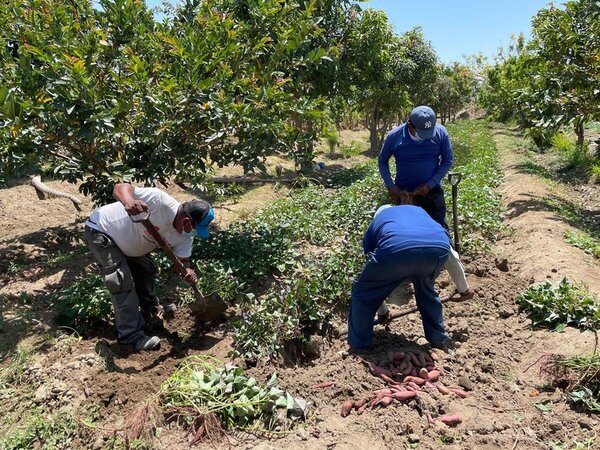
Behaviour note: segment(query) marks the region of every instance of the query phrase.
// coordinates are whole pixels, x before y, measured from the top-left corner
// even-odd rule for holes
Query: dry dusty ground
[[[490,256],[465,259],[469,280],[478,293],[472,301],[446,304],[445,315],[449,333],[460,344],[455,356],[442,355],[443,381],[448,386],[463,386],[470,391],[467,399],[425,392],[419,400],[340,418],[340,405],[346,398],[361,399],[384,384],[348,353],[343,336],[324,341],[321,357],[294,367],[257,366],[249,371],[263,381],[276,369],[283,388],[314,403],[313,413],[305,425],[278,439],[233,433],[228,439],[228,446],[243,448],[278,449],[386,449],[391,447],[433,449],[546,449],[551,442],[563,442],[567,449],[596,435],[599,418],[575,412],[565,402],[561,392],[549,389],[536,361],[545,353],[579,354],[593,351],[594,335],[568,328],[563,334],[531,329],[529,320],[516,308],[513,297],[532,281],[567,277],[585,282],[594,293],[600,294],[597,260],[564,243],[562,235],[568,226],[557,216],[543,209],[538,199],[549,194],[572,198],[576,193],[566,189],[560,192],[519,169],[510,131],[500,130],[496,134],[506,175],[502,188],[506,222],[514,231],[499,241]],[[161,351],[134,355],[116,345],[110,327],[83,341],[54,326],[47,293],[68,285],[85,270],[91,270],[91,259],[85,252],[56,265],[51,258],[80,244],[81,222],[91,207],[90,201],[83,202],[84,215],[78,215],[67,199],[38,200],[31,186],[23,185],[0,191],[0,295],[2,299],[2,329],[0,333],[0,356],[6,365],[17,346],[29,345],[38,349],[24,376],[27,381],[15,391],[0,391],[0,408],[3,412],[0,436],[19,428],[34,405],[42,405],[56,411],[71,405],[83,416],[95,409],[99,427],[87,430],[71,445],[75,448],[105,448],[112,430],[142,402],[150,398],[186,354],[205,353],[226,361],[232,340],[230,327],[225,323],[207,333],[198,329],[183,310],[165,333]],[[376,362],[387,359],[387,351],[421,348],[422,331],[418,317],[411,315],[395,321],[389,328],[377,327],[373,350],[363,358]],[[246,193],[239,203],[220,205],[216,217],[225,224],[286,193],[269,185]],[[152,445],[157,448],[189,449],[188,437],[178,428],[166,426]],[[458,413],[464,422],[454,429],[439,425],[426,429],[425,411],[435,414]],[[109,372],[95,349],[104,338],[120,371]],[[445,273],[438,282],[444,295],[453,290]],[[554,403],[550,412],[542,412],[534,406],[550,398]],[[174,196],[181,200],[191,197],[188,193],[170,187]],[[327,389],[314,387],[327,379],[336,383]],[[23,302],[22,291],[33,296],[34,302]],[[75,188],[61,185],[60,189],[75,193]],[[327,162],[351,164],[356,159]]]

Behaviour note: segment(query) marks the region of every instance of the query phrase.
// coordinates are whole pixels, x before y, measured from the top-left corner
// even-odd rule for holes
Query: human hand
[[[473,288],[469,287],[465,292],[460,293],[460,296],[464,299],[468,300],[473,298],[475,294],[475,290]]]
[[[184,281],[190,284],[196,283],[197,279],[197,275],[194,270],[190,268],[186,268],[184,273],[182,277]]]
[[[392,187],[388,188],[389,196],[390,194],[391,202],[394,204],[399,204],[401,200],[402,195],[402,191],[398,186],[394,185]]]
[[[141,200],[133,199],[124,203],[125,210],[129,215],[134,216],[143,213],[149,209],[146,203]]]
[[[426,183],[424,183],[422,184],[416,188],[413,194],[416,195],[423,196],[427,195],[430,191],[431,190],[430,186]]]

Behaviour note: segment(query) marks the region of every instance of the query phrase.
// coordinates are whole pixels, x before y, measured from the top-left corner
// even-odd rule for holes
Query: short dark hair
[[[204,200],[198,199],[182,203],[182,209],[185,214],[188,215],[195,225],[201,223],[204,218],[206,217],[209,212],[211,207],[209,203]]]

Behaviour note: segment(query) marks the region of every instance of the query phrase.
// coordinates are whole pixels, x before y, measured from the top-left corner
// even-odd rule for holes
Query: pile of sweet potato
[[[435,353],[429,353],[416,350],[409,352],[389,352],[387,362],[378,366],[361,358],[358,359],[366,365],[371,373],[380,378],[386,383],[387,387],[373,391],[372,395],[369,400],[356,401],[348,400],[343,402],[341,410],[342,417],[347,417],[354,408],[361,415],[368,407],[374,408],[378,406],[385,407],[389,406],[394,400],[402,402],[415,398],[422,391],[435,390],[444,395],[451,394],[463,398],[469,394],[459,388],[450,388],[443,385],[439,380],[443,375],[443,370],[437,365],[438,357]],[[445,416],[439,419],[444,423],[451,426],[460,423],[460,416]]]

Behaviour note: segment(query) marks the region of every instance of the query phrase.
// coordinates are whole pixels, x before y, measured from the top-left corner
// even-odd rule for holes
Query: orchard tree
[[[582,145],[584,141],[584,125],[587,121],[600,118],[600,2],[593,0],[577,0],[564,3],[564,8],[550,7],[540,10],[533,20],[531,48],[537,58],[545,63],[545,71],[540,75],[544,77],[537,84],[537,89],[531,93],[529,105],[533,113],[538,116],[537,125],[544,128],[557,129],[564,125],[573,125],[577,136],[577,144]]]
[[[266,154],[275,150],[291,151],[304,142],[314,140],[316,132],[294,126],[294,120],[319,117],[324,109],[322,96],[313,94],[310,83],[298,75],[328,62],[327,50],[314,46],[313,39],[321,33],[313,1],[302,7],[274,0],[248,2],[247,19],[242,21],[227,1],[189,1],[162,24],[156,23],[142,0],[101,0],[96,11],[90,2],[64,2],[56,0],[13,0],[0,4],[0,15],[9,28],[2,33],[18,44],[18,52],[11,46],[2,49],[0,80],[0,159],[3,174],[52,169],[62,179],[72,182],[83,181],[80,189],[100,202],[109,199],[112,186],[116,181],[138,181],[150,185],[176,177],[201,184],[211,165],[240,164],[247,171],[262,165]]]
[[[385,14],[381,11],[369,9],[355,16],[342,56],[342,73],[346,75],[352,94],[360,111],[364,114],[366,125],[370,133],[371,151],[376,152],[381,146],[385,134],[398,117],[407,111],[411,104],[411,96],[421,92],[421,86],[435,78],[436,56],[430,45],[425,42],[419,29],[412,30],[399,37],[395,34]]]
[[[439,75],[433,89],[435,93],[435,99],[433,103],[433,108],[440,118],[442,124],[454,117],[458,112],[470,103],[474,95],[477,83],[474,75],[468,67],[456,62],[447,66],[441,66]]]

